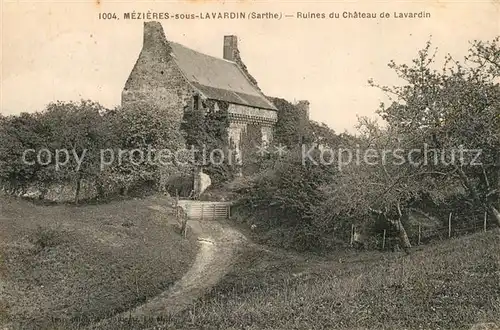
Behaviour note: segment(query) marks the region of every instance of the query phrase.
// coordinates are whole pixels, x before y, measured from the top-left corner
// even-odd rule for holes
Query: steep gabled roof
[[[238,65],[234,62],[200,53],[177,43],[169,42],[172,50],[172,56],[187,80],[207,98],[217,100],[259,108],[276,110],[275,106],[252,84]]]

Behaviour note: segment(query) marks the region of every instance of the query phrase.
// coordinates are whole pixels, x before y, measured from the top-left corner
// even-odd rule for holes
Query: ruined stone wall
[[[297,146],[297,144],[307,143],[307,139],[311,138],[309,118],[309,102],[304,100],[298,102],[294,104],[282,98],[268,97],[278,109],[277,114],[278,120],[275,126],[274,134],[275,142],[279,144],[283,144],[289,148],[293,148]]]
[[[126,106],[135,102],[151,103],[165,111],[165,119],[178,124],[180,128],[186,106],[191,106],[194,93],[196,92],[186,80],[171,54],[171,48],[166,38],[161,24],[157,22],[144,22],[144,33],[143,46],[137,61],[125,85],[122,95],[122,106]],[[270,144],[273,138],[273,128],[277,120],[277,111],[262,109],[233,104],[229,104],[228,109],[228,114],[231,125],[228,129],[229,137],[239,151],[240,158],[255,152],[254,146],[261,144],[263,139]],[[228,53],[234,55],[234,60],[246,71],[237,51],[237,43]],[[249,79],[256,84],[255,80]]]
[[[144,36],[143,47],[136,63],[125,85],[122,95],[122,106],[136,102],[142,102],[153,103],[161,109],[165,110],[166,119],[177,122],[180,125],[182,119],[184,107],[191,99],[193,92],[171,55],[171,49],[166,39],[160,23],[156,22],[146,22],[144,25]]]
[[[257,151],[256,146],[260,145],[264,143],[270,144],[273,139],[274,126],[277,119],[277,112],[272,110],[260,109],[242,105],[230,104],[228,109],[230,121],[230,125],[228,129],[229,140],[234,144],[239,158],[243,163]]]
[[[185,107],[191,104],[194,91],[184,77],[171,54],[171,48],[165,36],[161,24],[157,22],[144,22],[144,29],[143,46],[135,65],[130,74],[122,94],[122,107],[136,103],[147,103],[152,104],[164,111],[164,119],[173,123],[180,131]],[[171,176],[178,175],[182,172],[189,172],[190,168],[180,168],[177,166],[174,165],[170,166],[166,166],[160,169],[160,180],[159,184],[161,189],[165,186]]]
[[[269,145],[273,140],[274,136],[274,132],[273,127],[266,126],[262,126],[261,129],[262,142],[265,143]]]
[[[241,165],[242,157],[241,149],[242,145],[241,146],[241,141],[243,134],[246,130],[246,124],[239,122],[230,122],[228,129],[228,137],[230,148],[234,148],[235,161],[239,165]]]

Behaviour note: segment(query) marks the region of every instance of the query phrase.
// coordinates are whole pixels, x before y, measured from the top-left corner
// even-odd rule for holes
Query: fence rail
[[[420,245],[431,241],[448,239],[455,236],[460,236],[481,231],[485,232],[495,226],[493,222],[488,220],[488,213],[484,212],[481,216],[477,215],[474,217],[479,220],[456,221],[458,217],[450,213],[447,219],[447,224],[439,227],[434,227],[428,229],[420,225],[416,227],[408,228],[412,233],[408,233],[408,237],[412,245]],[[387,230],[383,230],[383,232],[377,234],[375,237],[377,247],[383,250],[392,248],[396,239],[393,235],[392,237]],[[355,242],[356,230],[356,226],[352,225],[351,230],[351,236],[350,241],[352,246]]]

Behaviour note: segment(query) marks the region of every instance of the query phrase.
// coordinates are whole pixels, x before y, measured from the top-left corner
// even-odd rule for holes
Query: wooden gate
[[[230,206],[231,208],[231,202],[216,202],[204,201],[182,200],[178,200],[178,206],[182,208],[186,215],[187,219],[192,220],[210,220],[229,219],[231,215]]]

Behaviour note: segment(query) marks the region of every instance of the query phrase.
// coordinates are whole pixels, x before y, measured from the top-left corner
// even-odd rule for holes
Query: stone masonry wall
[[[186,80],[171,55],[171,48],[166,38],[160,22],[144,22],[143,47],[122,92],[122,107],[135,102],[141,102],[152,103],[161,109],[165,110],[165,120],[176,122],[180,127],[186,105],[190,105],[195,92]],[[241,157],[245,154],[249,157],[253,151],[254,145],[262,143],[262,137],[269,142],[272,140],[273,130],[272,128],[277,119],[277,111],[261,109],[231,104],[228,110],[230,114],[231,125],[228,129],[228,134],[231,140],[236,143]],[[243,65],[237,51],[235,55],[238,63]],[[246,149],[242,139],[248,140]],[[255,122],[251,118],[261,118]],[[246,129],[249,125],[253,129]]]
[[[231,121],[228,130],[229,138],[235,145],[237,157],[241,162],[245,163],[245,159],[248,161],[256,151],[255,147],[264,143],[270,144],[273,139],[274,122],[277,120],[277,112],[272,110],[254,108],[242,105],[230,104],[228,111],[230,115]]]
[[[170,46],[165,36],[161,24],[157,22],[144,22],[144,29],[143,46],[137,61],[129,76],[122,94],[122,106],[124,107],[135,102],[143,102],[153,104],[165,112],[165,120],[173,122],[177,124],[180,131],[185,106],[191,104],[194,91],[185,79],[172,56]],[[160,187],[164,187],[170,176],[178,174],[181,171],[189,172],[190,168],[180,168],[174,165],[163,167],[160,171]]]
[[[135,102],[144,102],[153,103],[161,109],[164,109],[166,114],[166,120],[174,121],[180,124],[182,119],[184,107],[191,99],[193,92],[180,71],[171,55],[171,49],[165,36],[161,24],[157,22],[144,22],[144,36],[143,47],[136,63],[125,85],[122,95],[122,106]]]
[[[273,122],[277,122],[277,111],[265,109],[261,109],[247,106],[243,105],[231,104],[230,105],[228,110],[229,114],[240,115],[250,116],[255,117],[259,117]]]

